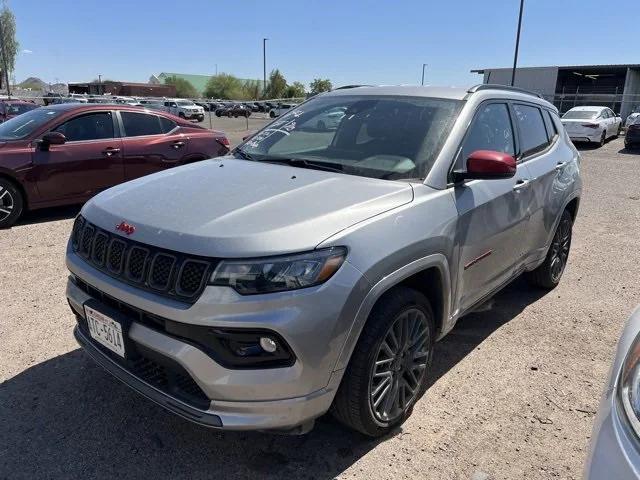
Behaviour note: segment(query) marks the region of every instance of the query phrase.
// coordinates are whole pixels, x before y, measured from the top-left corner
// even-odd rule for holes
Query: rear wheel
[[[362,332],[333,403],[332,412],[337,419],[346,425],[366,435],[375,437],[385,435],[405,421],[411,414],[415,404],[425,392],[432,359],[435,336],[434,317],[429,301],[420,293],[407,287],[396,287],[384,295],[375,306]]]
[[[604,129],[600,138],[599,145],[600,147],[604,146],[604,145],[606,141],[606,128],[605,131]]]
[[[8,228],[12,226],[20,216],[24,207],[24,200],[21,193],[15,185],[14,183],[4,178],[0,178],[0,228]]]
[[[544,262],[534,270],[526,274],[527,278],[532,285],[546,289],[552,289],[557,286],[561,278],[567,263],[571,244],[573,219],[568,210],[565,210],[562,215],[546,257]]]

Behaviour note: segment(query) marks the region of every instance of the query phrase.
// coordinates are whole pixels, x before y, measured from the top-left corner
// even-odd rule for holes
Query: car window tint
[[[529,155],[544,149],[549,143],[542,115],[539,108],[528,105],[514,104],[514,109],[519,131],[521,150],[522,155]]]
[[[155,135],[164,133],[158,116],[141,113],[127,112],[121,112],[122,121],[124,126],[125,136],[130,137],[149,135]]]
[[[96,112],[76,117],[58,126],[53,131],[63,133],[68,141],[83,141],[101,139],[114,138],[114,132],[112,114],[109,112]]]
[[[176,127],[176,123],[173,121],[167,118],[163,117],[159,117],[160,119],[161,126],[163,133],[167,133],[174,129]]]
[[[511,155],[515,155],[515,147],[513,130],[507,105],[499,103],[482,106],[476,115],[470,128],[466,135],[456,169],[461,169],[465,168],[466,160],[474,151],[481,150],[489,150],[507,153]]]
[[[552,120],[551,115],[549,111],[545,110],[543,115],[545,124],[549,138],[553,138],[557,134],[557,130]]]

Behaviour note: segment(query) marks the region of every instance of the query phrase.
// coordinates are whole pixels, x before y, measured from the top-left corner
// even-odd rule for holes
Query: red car
[[[35,103],[26,101],[16,100],[5,100],[0,102],[0,122],[3,122],[23,113],[30,111],[38,107]]]
[[[222,155],[229,151],[229,143],[224,133],[209,130],[170,114],[127,105],[83,104],[62,104],[37,108],[0,124],[0,228],[10,227],[25,210],[68,204],[82,203],[98,192],[120,183],[171,167]]]

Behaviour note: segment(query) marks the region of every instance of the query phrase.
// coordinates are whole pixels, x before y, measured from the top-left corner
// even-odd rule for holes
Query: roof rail
[[[353,85],[347,85],[335,88],[335,89],[332,90],[338,90],[355,88],[360,87],[369,87],[372,85],[361,85],[355,84]]]
[[[479,84],[472,87],[468,90],[468,93],[474,93],[483,90],[503,90],[521,93],[531,95],[543,99],[542,95],[528,90],[517,87],[497,84]]]

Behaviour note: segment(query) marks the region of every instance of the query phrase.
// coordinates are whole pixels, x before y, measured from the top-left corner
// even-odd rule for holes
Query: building
[[[597,105],[608,106],[625,118],[635,107],[640,106],[640,64],[623,64],[619,65],[596,65],[529,67],[517,68],[514,85],[538,93],[551,102],[563,113],[574,106],[585,105]],[[470,71],[483,75],[483,83],[509,85],[511,81],[512,68],[484,68]]]
[[[88,94],[100,95],[105,94],[121,96],[135,96],[158,97],[176,97],[176,91],[175,86],[171,85],[144,83],[123,82],[113,81],[105,81],[100,83],[96,82],[82,83],[69,83],[69,93]]]
[[[186,80],[193,86],[200,96],[203,96],[207,83],[212,75],[189,74],[162,72],[156,75],[151,75],[149,82],[153,84],[164,84],[166,79],[170,77],[175,77]],[[255,82],[256,80],[238,79],[243,83],[250,81]],[[263,82],[262,80],[257,80],[259,82],[260,88],[262,88]]]

